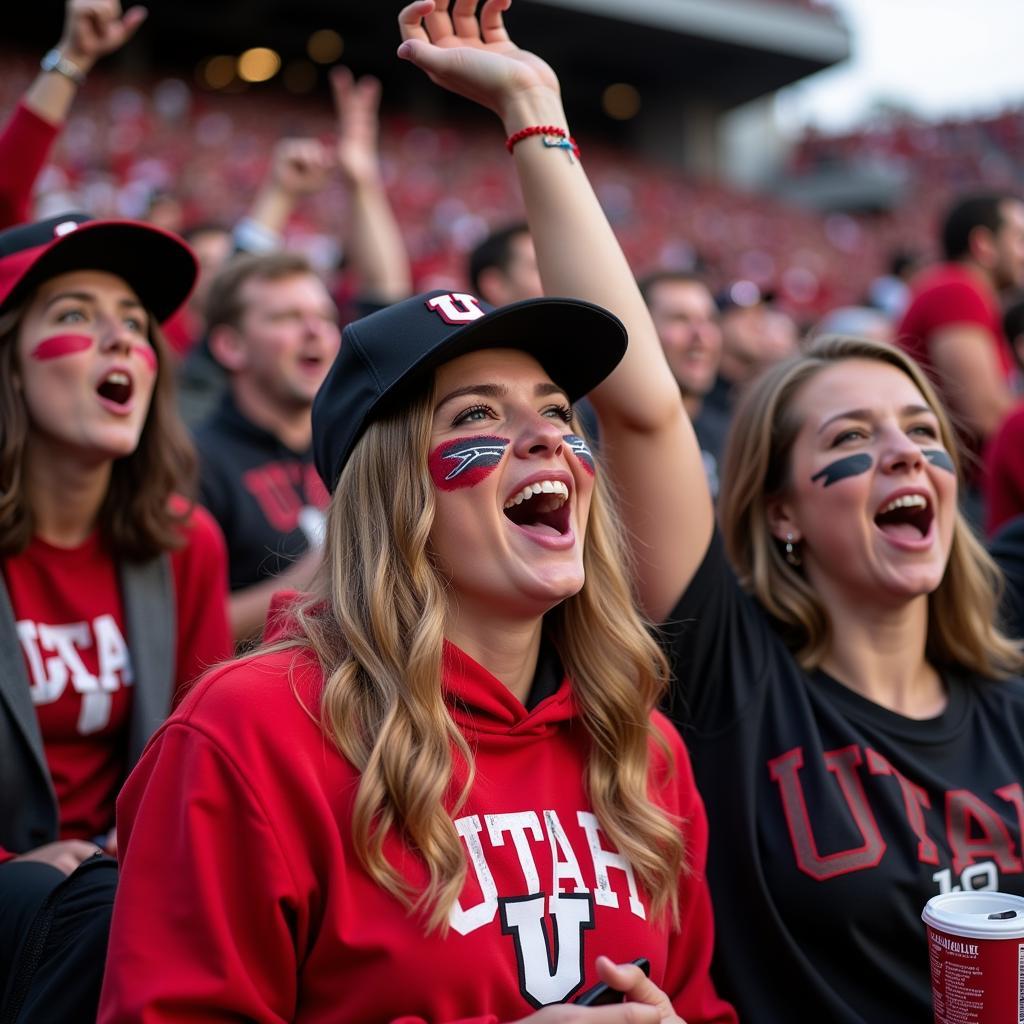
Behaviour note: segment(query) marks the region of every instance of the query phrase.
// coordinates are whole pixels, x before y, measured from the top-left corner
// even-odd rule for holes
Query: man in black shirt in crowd
[[[243,642],[260,633],[274,590],[306,588],[314,571],[328,495],[317,474],[312,457],[310,411],[315,394],[339,350],[338,310],[324,283],[301,254],[280,252],[261,256],[247,255],[234,258],[212,283],[206,309],[210,353],[228,373],[229,387],[216,411],[195,433],[201,461],[200,499],[220,523],[228,545],[231,595],[230,616],[235,642]]]

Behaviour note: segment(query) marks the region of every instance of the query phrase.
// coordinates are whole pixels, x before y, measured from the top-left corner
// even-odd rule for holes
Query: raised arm
[[[53,125],[63,125],[80,83],[75,81],[76,76],[85,77],[99,59],[121,48],[135,33],[147,16],[146,8],[135,5],[122,14],[120,0],[67,0],[63,32],[55,50],[63,63],[38,75],[24,96],[23,102],[28,109]]]
[[[243,251],[259,253],[276,250],[281,247],[285,229],[295,206],[302,197],[318,193],[325,188],[330,178],[332,155],[326,146],[316,138],[283,138],[275,144],[265,179],[255,197],[248,213],[235,227],[235,245]]]
[[[347,68],[337,67],[331,73],[331,83],[338,122],[337,162],[350,197],[350,216],[346,238],[349,264],[358,276],[361,296],[369,301],[388,304],[407,298],[412,288],[411,268],[403,239],[384,187],[379,158],[379,109],[381,88],[378,80],[368,75],[356,80]]]
[[[655,329],[626,260],[579,162],[551,136],[530,135],[514,146],[513,152],[546,294],[572,296],[595,302],[614,312],[624,322],[630,338],[628,353],[616,371],[590,396],[601,420],[601,452],[614,482],[636,561],[638,594],[644,611],[657,622],[669,613],[701,561],[712,531],[713,512],[697,442],[683,407],[680,392],[665,361]],[[401,11],[400,25],[404,41],[398,55],[418,66],[437,84],[483,105],[500,117],[507,137],[533,126],[553,126],[569,134],[557,78],[549,65],[511,42],[502,17],[511,0],[486,0],[477,18],[470,0],[418,0]]]
[[[122,15],[119,0],[67,0],[63,30],[59,42],[43,59],[48,68],[34,79],[0,133],[0,229],[28,220],[32,188],[65,121],[80,84],[97,60],[123,46],[134,34],[146,17],[146,8],[134,6]]]

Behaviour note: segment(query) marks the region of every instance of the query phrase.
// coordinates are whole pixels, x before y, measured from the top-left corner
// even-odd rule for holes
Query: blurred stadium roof
[[[610,142],[629,145],[697,173],[712,174],[726,168],[721,129],[729,112],[849,57],[850,33],[836,11],[820,0],[516,0],[506,19],[517,43],[542,55],[558,70],[569,117],[577,133],[598,132]],[[305,62],[308,85],[326,90],[325,65],[316,70],[306,59],[311,34],[325,29],[338,33],[344,45],[339,59],[358,74],[373,73],[385,82],[384,107],[419,114],[456,113],[468,119],[479,116],[479,108],[437,89],[425,89],[421,73],[394,57],[399,40],[396,21],[399,4],[345,0],[148,0],[150,17],[128,49],[109,61],[127,72],[154,71],[196,79],[207,61],[217,55],[236,56],[251,47],[270,47],[280,56],[283,68]],[[54,42],[64,9],[61,0],[40,0],[5,12],[5,44],[41,52]],[[626,96],[626,112],[613,113],[606,91],[614,85]],[[264,85],[250,86],[251,91],[280,88],[281,75]],[[765,150],[746,162],[770,159]],[[756,114],[767,125],[768,113]]]
[[[811,0],[517,0],[507,18],[518,43],[537,50],[558,69],[575,116],[585,117],[610,82],[629,82],[643,96],[653,91],[712,101],[722,111],[772,92],[849,56],[849,33],[834,11]],[[338,31],[346,44],[341,59],[359,72],[371,71],[388,81],[406,82],[403,91],[421,86],[393,57],[398,41],[395,6],[347,0],[149,0],[150,20],[123,59],[181,72],[214,53],[237,53],[251,46],[268,46],[278,51],[284,61],[304,55],[310,32],[327,27]],[[46,0],[5,11],[5,42],[42,48],[53,43],[62,16],[63,2]]]

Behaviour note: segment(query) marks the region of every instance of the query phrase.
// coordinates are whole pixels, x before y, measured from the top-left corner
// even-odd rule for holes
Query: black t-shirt
[[[234,591],[256,584],[289,568],[323,533],[323,511],[330,498],[315,469],[312,448],[296,453],[270,433],[244,417],[227,392],[212,416],[197,430],[195,438],[200,458],[200,501],[216,518],[225,536],[228,551],[230,589]]]
[[[1024,515],[1020,515],[1008,521],[990,541],[989,551],[1006,577],[1006,587],[1001,611],[1003,625],[1008,635],[1015,638],[1024,637]]]
[[[735,1004],[743,1021],[788,1024],[797,1020],[842,1024],[932,1024],[928,955],[921,912],[929,897],[954,887],[989,888],[1024,895],[1021,837],[1024,802],[1024,682],[996,682],[945,671],[949,703],[941,715],[928,720],[911,720],[868,701],[823,672],[802,671],[761,606],[739,587],[716,534],[703,563],[664,630],[675,672],[670,711],[688,746],[710,823],[708,874],[716,921],[715,979],[723,996]]]

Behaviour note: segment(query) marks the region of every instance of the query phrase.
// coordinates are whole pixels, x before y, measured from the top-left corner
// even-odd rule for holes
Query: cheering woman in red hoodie
[[[470,294],[441,291],[415,297],[349,326],[313,412],[317,466],[331,493],[324,557],[314,594],[280,613],[268,648],[208,675],[154,739],[118,801],[122,873],[100,1013],[104,1022],[202,1020],[413,1022],[729,1022],[735,1017],[708,981],[713,938],[704,876],[705,816],[680,739],[653,710],[667,680],[666,664],[633,606],[620,529],[600,465],[577,427],[570,403],[593,388],[596,400],[673,388],[651,323],[628,268],[573,151],[552,70],[507,39],[500,0],[445,9],[425,0],[403,10],[401,53],[444,86],[473,97],[501,116],[521,181],[546,290],[578,298],[533,300],[491,310]],[[657,447],[657,430],[638,405],[635,416],[609,420],[605,443],[617,461]],[[563,1006],[602,981],[628,1005]],[[627,505],[626,528],[643,532],[643,523]]]

